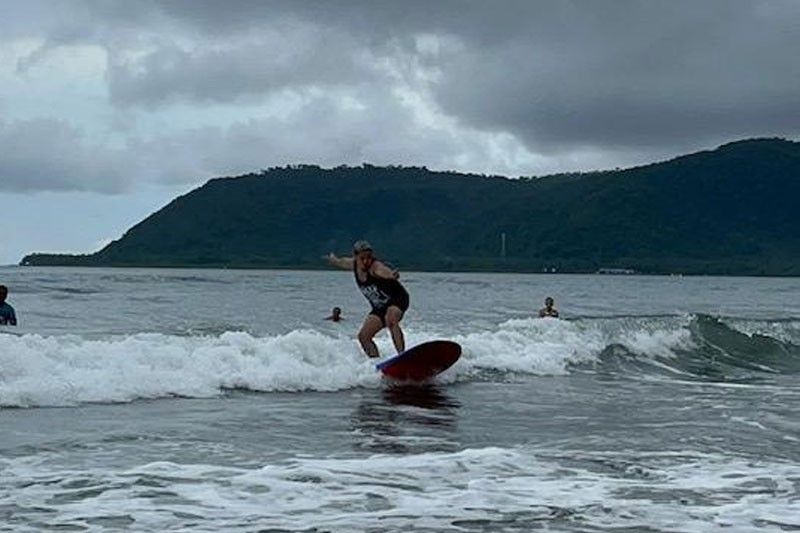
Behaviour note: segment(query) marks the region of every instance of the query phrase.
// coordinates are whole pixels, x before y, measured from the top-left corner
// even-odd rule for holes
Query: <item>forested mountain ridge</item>
[[[403,269],[531,271],[593,272],[601,268],[628,268],[651,273],[800,275],[800,143],[779,139],[751,139],[653,164],[621,170],[514,179],[434,171],[413,167],[340,167],[329,169],[306,165],[272,169],[239,177],[217,178],[169,203],[97,253],[79,256],[35,254],[24,257],[22,265],[273,267],[314,268],[326,266],[320,257],[328,252],[347,253],[354,239],[368,238],[381,255]],[[505,255],[500,241],[505,234]]]

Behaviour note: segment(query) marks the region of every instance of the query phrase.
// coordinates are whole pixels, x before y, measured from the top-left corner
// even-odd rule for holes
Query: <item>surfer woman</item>
[[[399,273],[374,257],[371,245],[366,240],[359,240],[353,245],[353,257],[338,257],[331,252],[327,257],[329,263],[343,269],[352,270],[358,287],[369,302],[372,308],[365,320],[358,334],[359,342],[368,357],[379,357],[379,351],[372,338],[384,327],[389,329],[395,347],[399,353],[405,351],[405,344],[403,332],[400,326],[400,322],[409,306],[409,295],[399,281]]]

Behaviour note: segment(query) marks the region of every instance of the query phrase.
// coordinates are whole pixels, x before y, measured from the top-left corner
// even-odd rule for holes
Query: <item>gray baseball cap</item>
[[[369,242],[365,240],[357,240],[353,245],[353,253],[359,253],[365,251],[372,251],[373,249]]]

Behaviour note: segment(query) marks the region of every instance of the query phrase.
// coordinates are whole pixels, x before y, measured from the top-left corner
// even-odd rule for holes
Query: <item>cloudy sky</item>
[[[616,0],[485,0],[404,0],[248,1],[0,0],[0,199],[4,212],[0,264],[16,263],[29,251],[94,251],[173,198],[218,175],[233,175],[286,163],[343,164],[399,164],[514,176],[626,166],[661,159],[750,136],[800,137],[800,0],[672,0],[668,2]]]

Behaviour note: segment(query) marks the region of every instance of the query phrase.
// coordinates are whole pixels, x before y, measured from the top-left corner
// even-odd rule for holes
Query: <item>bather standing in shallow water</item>
[[[549,317],[558,318],[559,314],[558,310],[554,306],[554,301],[552,297],[547,297],[545,300],[545,307],[539,310],[539,317],[542,318]]]
[[[13,307],[5,301],[8,294],[8,288],[4,285],[0,285],[0,325],[8,325],[17,326],[17,321],[15,312]]]

